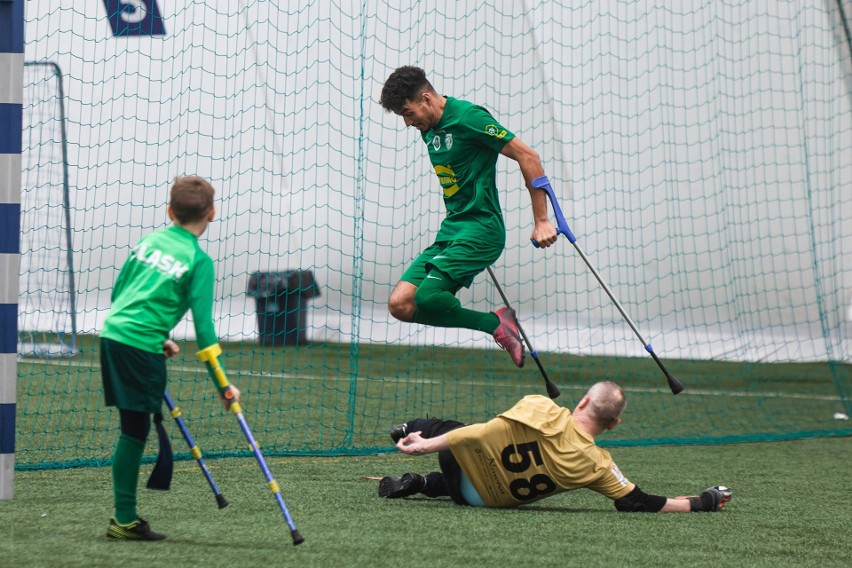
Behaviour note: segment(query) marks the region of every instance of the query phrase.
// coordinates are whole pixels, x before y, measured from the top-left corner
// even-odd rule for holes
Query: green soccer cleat
[[[114,519],[110,519],[109,527],[106,536],[111,539],[118,540],[158,541],[166,539],[166,535],[152,531],[148,522],[141,518],[128,525],[120,525]]]

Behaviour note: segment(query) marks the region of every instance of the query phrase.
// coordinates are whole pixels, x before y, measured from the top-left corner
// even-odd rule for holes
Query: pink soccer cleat
[[[524,347],[519,334],[517,321],[514,310],[508,307],[504,307],[493,312],[498,316],[500,323],[494,332],[493,337],[500,347],[508,351],[515,365],[523,368],[525,357]]]

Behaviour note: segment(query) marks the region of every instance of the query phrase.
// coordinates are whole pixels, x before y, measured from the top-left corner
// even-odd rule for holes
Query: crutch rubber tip
[[[558,387],[552,383],[547,384],[547,389],[549,398],[554,399],[558,398],[562,394]]]
[[[295,546],[301,544],[305,540],[303,536],[300,534],[298,530],[294,530],[290,532],[292,537],[294,547]]]
[[[229,503],[228,502],[224,497],[222,494],[215,495],[215,496],[219,510],[220,509],[227,507]]]

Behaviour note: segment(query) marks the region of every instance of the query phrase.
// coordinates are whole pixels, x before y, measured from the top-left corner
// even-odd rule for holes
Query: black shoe
[[[393,499],[405,497],[416,494],[425,487],[426,479],[421,475],[414,473],[407,473],[400,477],[393,477],[387,476],[381,479],[378,488],[379,497]]]
[[[400,439],[404,438],[408,434],[407,429],[407,423],[401,423],[403,424],[394,425],[390,431],[390,435],[394,443],[398,443]]]
[[[114,519],[110,519],[109,527],[106,536],[111,539],[124,540],[157,541],[166,539],[166,535],[152,531],[148,522],[141,518],[127,526],[119,525]]]

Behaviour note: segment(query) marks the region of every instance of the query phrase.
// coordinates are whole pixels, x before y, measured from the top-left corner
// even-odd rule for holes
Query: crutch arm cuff
[[[544,189],[551,185],[547,176],[543,175],[533,179],[531,183],[531,186],[536,189]]]
[[[213,362],[223,352],[221,346],[217,343],[216,343],[208,347],[197,352],[197,357],[200,361],[205,362]]]
[[[206,364],[207,369],[210,376],[222,396],[228,397],[230,384],[226,374],[219,361],[219,357],[222,353],[222,349],[220,345],[216,343],[196,353],[198,359]]]

